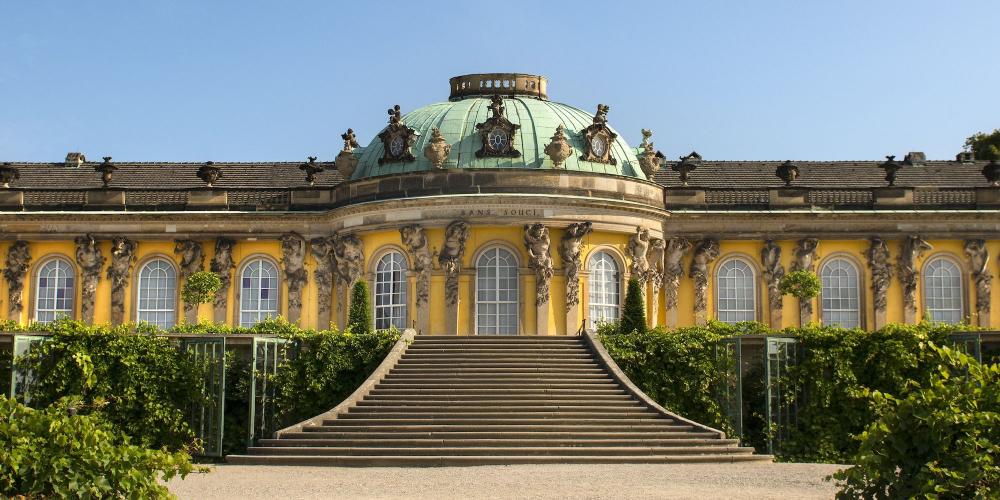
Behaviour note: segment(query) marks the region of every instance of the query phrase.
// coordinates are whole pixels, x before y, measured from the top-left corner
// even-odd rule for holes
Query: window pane
[[[589,322],[592,329],[601,323],[617,321],[619,316],[620,292],[620,279],[618,267],[616,261],[607,252],[598,252],[590,258],[588,265],[590,273],[588,300],[588,308]]]
[[[250,327],[262,320],[278,316],[278,274],[277,267],[268,260],[256,259],[247,264],[243,269],[241,279],[240,304],[241,308],[240,317],[240,326]]]
[[[158,259],[145,264],[139,272],[138,287],[139,302],[137,308],[137,321],[144,321],[165,329],[172,327],[175,323],[176,301],[176,275],[173,265],[163,259]]]
[[[476,334],[517,335],[519,295],[517,262],[514,255],[502,248],[491,248],[483,253],[476,262]]]
[[[925,268],[924,277],[924,306],[932,321],[947,323],[960,323],[963,317],[962,274],[958,265],[948,258],[938,257],[929,262]]]
[[[860,289],[859,272],[855,265],[846,259],[838,258],[826,263],[820,271],[822,285],[821,294],[822,321],[823,325],[838,326],[845,328],[855,328],[860,326]]]
[[[750,265],[739,259],[730,259],[719,266],[716,281],[716,299],[717,319],[722,322],[731,323],[756,320],[756,289],[754,272]]]
[[[374,312],[376,329],[388,329],[394,327],[400,329],[406,328],[407,313],[406,276],[406,262],[404,256],[398,252],[390,252],[383,256],[376,265],[375,282],[375,303]]]
[[[60,318],[73,316],[73,302],[75,295],[73,275],[75,271],[69,262],[62,259],[53,259],[44,264],[38,273],[35,296],[35,320],[41,322],[50,322]]]

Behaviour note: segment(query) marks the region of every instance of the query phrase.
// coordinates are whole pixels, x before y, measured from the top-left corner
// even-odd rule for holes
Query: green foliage
[[[222,285],[221,279],[218,274],[208,271],[199,271],[188,276],[183,287],[181,295],[183,301],[187,304],[205,304],[213,301],[216,293],[220,289]]]
[[[284,364],[275,378],[277,403],[280,421],[291,423],[315,416],[334,407],[353,392],[380,364],[399,337],[399,332],[392,330],[361,334],[348,332],[326,331],[319,332],[307,331],[296,334],[292,337],[299,342],[300,348],[298,355]]]
[[[973,152],[975,160],[1000,160],[1000,129],[996,129],[988,134],[981,132],[975,134],[966,139],[965,147]]]
[[[695,421],[731,432],[733,427],[726,418],[718,393],[725,381],[728,359],[717,355],[716,345],[722,338],[754,330],[759,326],[755,324],[728,325],[714,323],[708,327],[690,327],[669,331],[659,328],[643,332],[634,331],[629,334],[619,334],[613,325],[602,325],[597,332],[604,346],[615,361],[644,392],[665,407]]]
[[[642,288],[637,278],[631,277],[628,282],[627,290],[621,320],[618,325],[620,333],[626,334],[634,332],[642,333],[647,330],[646,317]]]
[[[794,271],[783,276],[779,283],[779,290],[782,295],[789,295],[801,299],[809,299],[817,296],[821,292],[822,283],[815,273],[809,271],[802,270],[798,271]]]
[[[373,322],[373,315],[369,288],[366,281],[360,280],[353,285],[348,320],[348,324],[350,331],[356,334],[368,334],[374,331]]]
[[[133,334],[124,328],[91,327],[79,322],[63,320],[49,324],[51,338],[16,360],[17,366],[34,371],[36,380],[31,393],[33,406],[42,407],[53,403],[67,396],[80,396],[86,408],[101,412],[116,429],[128,435],[139,445],[156,448],[166,447],[172,450],[188,449],[195,444],[194,435],[187,422],[186,411],[203,400],[200,390],[203,371],[189,354],[178,349],[167,338]]]
[[[1000,365],[983,365],[955,350],[923,344],[927,359],[937,368],[929,379],[903,397],[870,390],[868,395],[878,410],[879,418],[862,433],[860,449],[852,462],[858,465],[834,474],[843,487],[837,498],[995,498],[1000,496]]]
[[[74,415],[79,406],[79,401],[63,400],[45,409],[34,410],[0,395],[0,479],[0,497],[23,495],[34,498],[171,498],[170,493],[162,482],[178,475],[182,478],[194,470],[187,453],[147,449],[135,445],[96,415]]]

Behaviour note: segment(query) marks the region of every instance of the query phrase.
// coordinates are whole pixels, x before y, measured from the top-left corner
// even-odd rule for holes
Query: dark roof
[[[204,163],[176,163],[138,162],[116,163],[117,169],[114,173],[109,187],[113,189],[138,190],[180,190],[205,188],[207,184],[196,175]],[[214,184],[217,189],[272,189],[307,188],[306,175],[299,167],[303,162],[273,162],[231,163],[217,162],[213,165],[221,169],[222,177]],[[100,164],[90,162],[77,167],[68,167],[63,163],[12,163],[11,166],[18,169],[20,178],[11,182],[11,188],[38,190],[70,190],[102,188],[101,174],[93,169]],[[318,162],[325,170],[315,175],[315,187],[332,187],[343,181],[342,177],[331,162]]]
[[[702,160],[700,164],[688,177],[688,188],[740,189],[761,189],[784,186],[784,182],[775,175],[777,168],[785,161],[716,161]],[[799,176],[791,185],[798,187],[829,189],[850,189],[887,187],[884,170],[878,167],[880,161],[792,161],[799,169]],[[897,174],[895,185],[901,187],[960,187],[964,188],[985,187],[989,185],[981,170],[989,162],[928,161],[921,165],[911,165],[897,159],[901,167]],[[668,187],[680,187],[679,174],[670,168],[678,162],[670,162],[654,175],[653,181]]]

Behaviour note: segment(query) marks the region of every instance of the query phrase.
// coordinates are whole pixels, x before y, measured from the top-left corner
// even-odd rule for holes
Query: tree
[[[629,279],[622,318],[619,324],[619,333],[627,334],[635,331],[641,333],[646,331],[646,316],[643,298],[642,288],[637,278],[633,277]]]
[[[965,147],[972,151],[976,160],[1000,160],[1000,129],[996,129],[988,134],[979,132],[966,139]]]
[[[779,291],[784,295],[790,295],[802,300],[807,300],[817,296],[820,292],[822,287],[822,283],[815,273],[803,270],[794,271],[782,277],[779,283]]]
[[[360,280],[353,285],[348,321],[348,325],[352,333],[359,334],[367,334],[374,332],[373,323],[373,316],[369,289],[366,281]]]
[[[200,271],[192,274],[187,278],[181,293],[183,301],[187,304],[203,304],[211,302],[222,285],[221,279],[218,274],[208,271]]]

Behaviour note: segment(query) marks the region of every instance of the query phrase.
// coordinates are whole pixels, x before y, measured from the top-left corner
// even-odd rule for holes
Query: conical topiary
[[[359,280],[353,285],[348,320],[348,326],[351,332],[357,334],[365,334],[373,332],[373,317],[370,294],[367,282],[363,280]]]
[[[621,320],[619,323],[619,333],[625,334],[635,332],[646,332],[646,317],[642,289],[638,279],[633,277],[629,279],[625,301]]]

